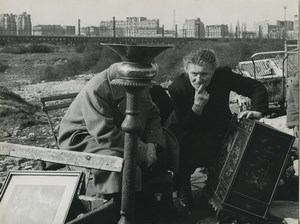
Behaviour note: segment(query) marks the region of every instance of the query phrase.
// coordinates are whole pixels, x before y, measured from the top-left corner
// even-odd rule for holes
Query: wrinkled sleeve
[[[124,132],[118,128],[115,124],[111,104],[110,106],[109,98],[104,96],[100,96],[98,92],[94,91],[95,92],[88,92],[82,99],[81,105],[82,107],[82,111],[85,123],[88,131],[94,138],[100,147],[108,148],[112,148],[117,147],[115,148],[123,149],[124,145]]]
[[[250,98],[251,100],[251,110],[257,111],[259,112],[266,113],[268,109],[268,93],[266,87],[260,82],[251,78],[244,77],[231,71],[232,70],[228,67],[227,67],[225,72],[222,76],[222,82],[228,84],[227,86],[229,87],[231,91],[234,91],[239,94]]]
[[[173,108],[175,115],[177,121],[182,128],[187,130],[191,127],[194,126],[195,123],[199,124],[203,120],[201,116],[197,115],[192,109],[192,105],[191,107],[188,103],[190,99],[186,99],[182,96],[184,95],[180,93],[175,89],[171,85],[168,90],[172,100]]]
[[[156,105],[150,100],[148,100],[148,104],[151,105],[147,119],[145,130],[143,136],[145,136],[144,142],[149,143],[155,143],[164,148],[166,147],[166,144],[164,136],[162,129],[161,124],[160,112]]]

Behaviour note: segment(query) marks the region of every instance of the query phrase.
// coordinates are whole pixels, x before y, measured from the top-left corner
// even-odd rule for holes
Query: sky
[[[69,25],[77,25],[79,18],[81,21],[81,26],[98,26],[100,21],[112,20],[113,16],[118,20],[126,20],[126,17],[147,17],[147,19],[159,19],[160,25],[164,25],[165,29],[172,29],[174,24],[173,19],[173,13],[175,9],[175,20],[179,30],[182,26],[185,19],[196,19],[198,16],[205,25],[226,24],[236,26],[238,19],[240,24],[246,21],[248,30],[252,28],[255,21],[272,20],[270,21],[284,20],[284,6],[287,6],[286,11],[286,20],[294,20],[294,15],[298,15],[298,0],[0,0],[0,14],[7,13],[19,14],[25,12],[31,15],[32,25],[46,24]]]

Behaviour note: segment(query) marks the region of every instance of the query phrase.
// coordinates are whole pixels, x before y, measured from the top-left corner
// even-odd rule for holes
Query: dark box
[[[235,115],[234,115],[226,137],[215,163],[209,169],[208,185],[211,191],[211,201],[218,211],[224,211],[254,220],[259,221],[263,221],[268,219],[268,211],[281,176],[284,171],[285,165],[288,159],[290,151],[294,141],[294,137],[285,133],[279,131],[265,124],[252,120],[244,118],[238,123]]]

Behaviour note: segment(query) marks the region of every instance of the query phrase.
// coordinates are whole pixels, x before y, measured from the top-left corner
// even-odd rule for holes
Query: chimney
[[[80,31],[81,33],[80,28],[80,19],[78,19],[78,36],[80,36]]]
[[[113,17],[113,38],[117,37],[116,36],[116,32],[115,21],[115,17]]]

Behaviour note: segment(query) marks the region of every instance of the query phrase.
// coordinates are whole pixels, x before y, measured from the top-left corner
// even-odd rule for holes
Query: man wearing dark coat
[[[190,177],[197,167],[208,167],[215,157],[226,131],[232,116],[229,106],[229,95],[231,91],[250,98],[252,102],[252,109],[239,113],[238,118],[244,117],[258,119],[268,110],[268,96],[267,91],[263,84],[253,79],[244,77],[235,73],[228,67],[218,67],[215,54],[212,50],[204,49],[195,51],[184,57],[183,61],[185,72],[177,77],[168,88],[169,93],[171,97],[174,111],[167,122],[167,126],[174,132],[177,137],[180,146],[179,169],[179,195],[181,204],[185,207],[190,208],[192,200]]]

